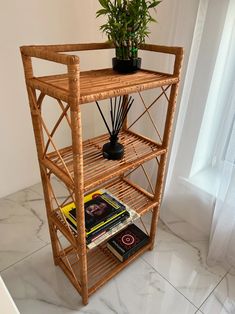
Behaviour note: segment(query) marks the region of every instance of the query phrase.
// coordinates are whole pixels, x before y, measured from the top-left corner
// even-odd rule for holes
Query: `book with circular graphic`
[[[124,229],[109,240],[108,240],[107,244],[107,248],[122,262],[127,259],[142,247],[146,244],[147,244],[149,240],[149,236],[147,235],[140,229],[135,225],[134,224],[130,224]]]

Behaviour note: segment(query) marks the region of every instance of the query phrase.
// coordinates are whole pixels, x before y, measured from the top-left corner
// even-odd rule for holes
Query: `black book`
[[[115,218],[125,212],[126,212],[125,206],[112,196],[105,192],[105,193],[99,195],[84,203],[85,213],[85,227],[87,232],[91,231]],[[76,221],[76,210],[77,209],[73,208],[69,211],[69,215]]]
[[[102,226],[95,230],[90,232],[86,232],[86,243],[88,244],[92,242],[110,230],[114,227],[123,222],[127,219],[130,215],[128,211],[123,211],[125,212],[110,221],[107,223],[102,225]],[[72,229],[76,232],[77,232],[77,226],[68,218],[66,218],[67,221],[70,225]]]
[[[135,225],[134,224],[130,224],[124,229],[109,240],[108,239],[107,245],[108,249],[122,262],[129,258],[132,255],[142,247],[146,244],[147,244],[149,240],[149,236],[147,235],[140,229]]]

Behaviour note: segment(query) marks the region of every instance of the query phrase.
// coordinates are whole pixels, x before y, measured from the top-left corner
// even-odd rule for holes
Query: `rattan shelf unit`
[[[76,55],[72,55],[65,52],[109,49],[113,48],[110,44],[104,43],[88,44],[55,45],[41,46],[21,46],[21,51],[38,156],[43,187],[53,254],[55,264],[60,266],[81,295],[85,305],[88,301],[88,297],[132,261],[147,250],[153,248],[160,205],[162,196],[168,149],[172,126],[183,55],[183,49],[179,47],[170,47],[151,45],[142,45],[143,50],[175,56],[173,69],[172,73],[161,73],[156,71],[142,70],[130,75],[121,75],[114,72],[110,69],[104,69],[80,72],[80,58]],[[151,212],[151,225],[147,228],[140,217],[140,221],[150,237],[150,242],[127,260],[121,263],[108,251],[104,242],[92,250],[86,248],[83,195],[99,187],[104,187],[137,212],[142,217],[146,212]],[[125,146],[125,156],[119,161],[106,160],[102,156],[101,150],[103,144],[109,139],[107,134],[102,135],[83,141],[82,134],[81,105],[110,98],[134,93],[139,94],[140,102],[144,108],[141,114],[136,109],[137,115],[131,123],[127,118],[119,137],[120,142]],[[67,73],[40,77],[35,77],[33,73],[32,57],[64,64],[67,68]],[[53,100],[61,108],[58,118],[52,127],[47,125],[42,108],[47,97]],[[60,209],[71,201],[75,202],[77,210],[78,233],[74,233],[69,227]],[[54,138],[63,121],[67,123],[71,136],[72,142],[71,146],[59,148]],[[156,125],[155,118],[151,112],[154,105],[163,102],[164,98],[165,123],[161,134]],[[156,139],[148,136],[142,132],[136,131],[135,126],[145,115],[153,126]],[[54,176],[66,187],[66,196],[61,199],[53,185]],[[147,90],[158,91],[155,100],[148,106],[145,101],[142,92]],[[135,177],[137,171],[142,171],[146,180],[148,188],[142,186]],[[155,176],[147,174],[154,168],[148,165],[152,162],[156,162],[154,170]],[[69,245],[63,245],[61,234],[68,240]]]

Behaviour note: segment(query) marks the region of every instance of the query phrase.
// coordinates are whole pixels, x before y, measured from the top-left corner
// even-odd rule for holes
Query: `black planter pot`
[[[137,58],[133,59],[125,60],[114,58],[112,60],[113,70],[119,73],[126,74],[134,73],[138,71],[141,67],[141,58]]]

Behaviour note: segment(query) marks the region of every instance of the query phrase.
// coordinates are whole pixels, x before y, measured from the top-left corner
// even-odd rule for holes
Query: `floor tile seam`
[[[170,234],[171,234],[179,239],[179,240],[183,241],[185,245],[187,245],[193,249],[197,251],[201,252],[201,249],[194,245],[189,241],[185,240],[184,238],[180,236],[176,233],[171,230],[164,221],[161,220],[162,224],[166,226],[168,229],[168,231],[166,231],[163,229],[164,231],[169,233]],[[223,279],[232,268],[231,266],[228,270],[224,269],[226,268],[221,266],[223,268],[224,274],[222,277]],[[158,242],[156,239],[154,246],[154,248],[157,246]],[[207,260],[206,258],[205,263],[208,267],[209,265],[207,264]],[[205,239],[204,241],[206,241]]]
[[[15,262],[6,267],[1,270],[0,271],[0,275],[4,273],[2,272],[4,272],[12,267],[13,267],[20,263],[26,259],[30,257],[34,254],[38,252],[43,249],[49,245],[51,245],[51,243],[48,243],[43,246],[34,251],[27,255]]]
[[[228,274],[229,272],[228,270],[226,273],[216,285],[213,289],[201,304],[199,308],[200,311],[202,312],[201,308],[206,302],[213,293],[215,291],[222,281],[222,279],[223,281]]]
[[[37,191],[32,188],[34,186],[30,186],[25,188],[24,188],[20,190],[18,190],[10,194],[8,194],[0,198],[0,200],[4,200],[11,201],[15,203],[17,203],[17,201],[11,199],[11,196],[16,194],[19,193],[24,193],[24,191],[28,191],[27,190],[36,194],[41,197],[40,200],[44,200],[44,195]],[[29,200],[25,200],[27,201],[31,201],[30,198]],[[20,203],[19,204],[20,206]]]
[[[191,304],[195,307],[196,311],[195,313],[197,313],[198,310],[200,310],[198,306],[197,306],[189,299],[180,291],[166,278],[152,265],[142,257],[140,258],[148,265],[161,277],[167,282],[179,293]]]

